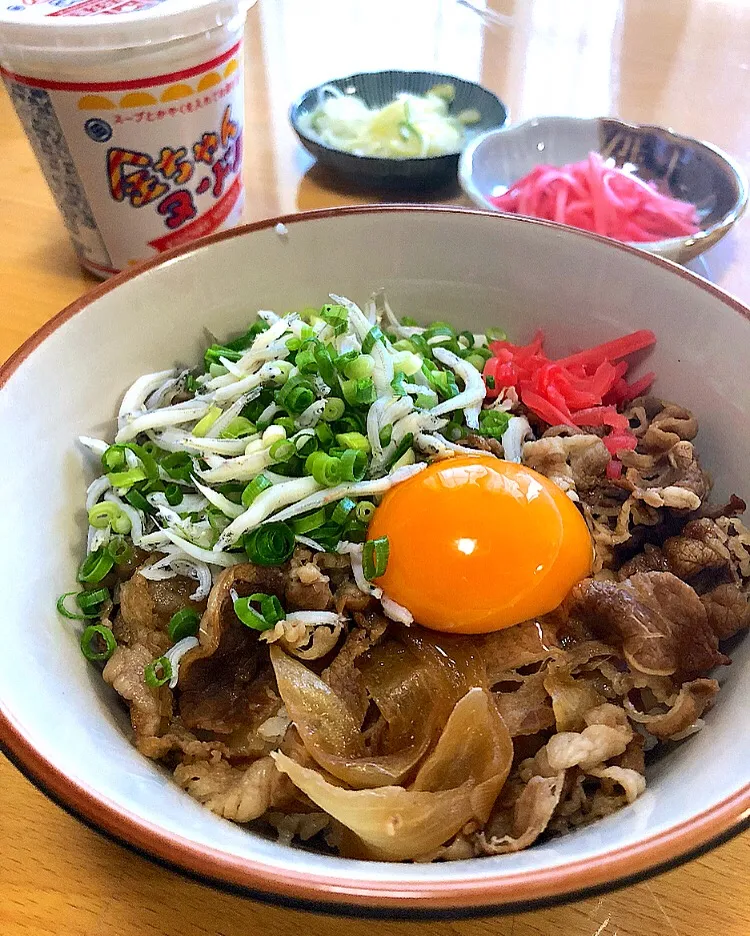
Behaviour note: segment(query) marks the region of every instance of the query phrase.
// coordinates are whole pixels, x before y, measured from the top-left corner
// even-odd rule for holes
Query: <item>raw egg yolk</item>
[[[592,543],[586,524],[575,505],[553,482],[526,466],[489,457],[464,456],[436,462],[389,491],[375,513],[367,533],[370,539],[388,536],[390,550],[386,573],[376,581],[386,595],[409,610],[417,623],[433,630],[462,633],[482,633],[505,628],[554,610],[563,600],[574,584],[589,573],[592,561]]]

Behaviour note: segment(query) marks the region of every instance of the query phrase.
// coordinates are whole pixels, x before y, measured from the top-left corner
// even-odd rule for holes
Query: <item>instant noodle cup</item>
[[[82,267],[103,278],[171,248],[237,223],[243,209],[243,36],[246,13],[252,0],[0,0],[0,64],[4,82],[62,215]]]

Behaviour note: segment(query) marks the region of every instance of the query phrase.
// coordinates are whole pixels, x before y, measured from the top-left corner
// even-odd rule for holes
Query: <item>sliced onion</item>
[[[317,771],[303,767],[279,751],[273,755],[278,769],[289,776],[293,783],[321,808],[353,832],[357,839],[352,850],[360,857],[394,861],[417,858],[432,851],[451,838],[469,821],[484,824],[510,769],[513,755],[512,741],[488,694],[479,688],[471,691],[456,705],[435,751],[421,770],[413,789],[387,785],[376,789],[352,790],[332,785]]]

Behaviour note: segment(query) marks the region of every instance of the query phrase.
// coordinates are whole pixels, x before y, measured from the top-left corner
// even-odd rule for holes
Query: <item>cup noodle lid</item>
[[[0,46],[53,52],[132,48],[162,43],[199,34],[225,24],[239,13],[245,14],[256,0],[0,0]]]

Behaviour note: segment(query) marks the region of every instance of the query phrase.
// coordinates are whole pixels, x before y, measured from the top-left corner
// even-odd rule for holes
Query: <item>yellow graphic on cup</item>
[[[210,72],[202,77],[199,82],[197,88],[199,92],[207,90],[221,83],[222,77],[216,72]]]
[[[78,103],[79,110],[115,110],[117,106],[115,102],[108,98],[100,95],[95,95],[87,95],[81,98]]]
[[[126,94],[120,101],[119,107],[124,108],[150,106],[157,103],[156,97],[147,92],[137,91]]]
[[[161,96],[161,102],[167,102],[177,100],[194,95],[194,89],[190,85],[183,83],[179,83],[170,86],[164,90]]]
[[[126,94],[118,101],[106,96],[94,94],[85,95],[80,98],[78,104],[78,110],[94,111],[124,109],[149,106],[159,103],[154,95],[144,91],[134,91]],[[225,79],[231,76],[239,67],[238,60],[234,58],[228,62],[223,71],[223,75],[216,71],[208,72],[201,77],[194,89],[190,84],[182,82],[171,85],[164,90],[160,97],[160,102],[166,102],[178,100],[191,96],[196,93],[205,91],[218,85]]]

